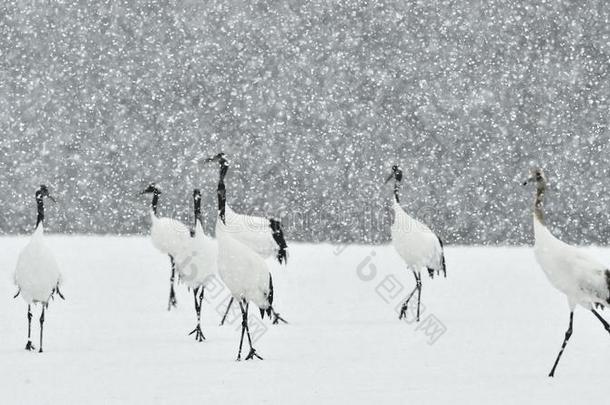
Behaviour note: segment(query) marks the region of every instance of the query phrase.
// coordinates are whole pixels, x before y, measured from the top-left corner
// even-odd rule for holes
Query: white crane
[[[395,164],[385,183],[388,183],[393,177],[394,181],[394,198],[393,207],[395,214],[394,221],[391,227],[392,242],[395,249],[402,258],[406,265],[413,273],[416,281],[416,285],[403,304],[398,319],[405,317],[408,304],[414,293],[418,291],[417,314],[417,321],[420,321],[421,281],[421,269],[426,268],[430,277],[433,278],[435,271],[438,275],[442,271],[446,278],[446,270],[443,244],[440,238],[433,233],[427,226],[408,215],[399,204],[399,186],[402,180],[402,170]]]
[[[21,252],[19,256],[14,276],[15,283],[19,290],[15,298],[20,294],[28,305],[28,340],[25,349],[29,351],[36,350],[31,341],[31,322],[32,318],[31,305],[41,304],[40,329],[40,341],[39,352],[43,353],[43,329],[45,317],[45,310],[48,306],[49,300],[57,293],[62,299],[64,298],[59,289],[62,282],[62,277],[53,253],[47,246],[44,239],[44,198],[48,198],[55,202],[45,185],[41,185],[35,194],[38,214],[36,228],[29,242]]]
[[[176,268],[175,261],[175,255],[182,251],[184,247],[189,245],[190,231],[188,227],[179,221],[172,219],[158,216],[158,200],[161,193],[160,189],[153,182],[140,194],[153,194],[150,213],[152,225],[151,226],[151,239],[153,244],[160,252],[169,256],[171,265],[170,290],[168,305],[168,311],[177,304],[174,286]]]
[[[202,342],[205,338],[201,328],[201,310],[204,297],[204,289],[212,280],[217,271],[217,260],[218,248],[215,240],[204,233],[203,227],[201,221],[201,192],[198,188],[193,191],[194,213],[195,223],[191,237],[188,244],[176,254],[175,258],[180,281],[186,284],[189,288],[193,290],[197,323],[196,327],[189,335],[195,334],[196,341]]]
[[[287,264],[287,246],[281,225],[279,220],[260,217],[244,215],[235,213],[226,203],[226,197],[224,179],[227,173],[229,167],[229,163],[224,153],[220,153],[213,157],[206,159],[206,162],[218,162],[220,166],[220,178],[218,192],[219,221],[222,221],[226,231],[230,233],[232,238],[247,246],[264,259],[274,254],[280,264]],[[273,324],[278,324],[279,322],[288,323],[272,307],[270,310],[273,315]],[[234,301],[232,297],[220,324],[223,325]]]
[[[584,308],[590,310],[610,334],[610,326],[593,307],[608,307],[610,303],[610,269],[589,256],[583,250],[567,244],[554,237],[545,225],[543,208],[544,196],[546,189],[546,178],[542,169],[537,168],[531,170],[529,178],[522,184],[536,183],[536,194],[534,208],[533,224],[535,237],[534,253],[538,262],[551,284],[557,289],[566,295],[570,311],[569,324],[560,350],[549,374],[550,378],[554,376],[556,368],[573,331],[573,316],[576,305],[580,305]]]
[[[218,161],[220,165],[220,177],[217,189],[218,201],[218,218],[216,224],[216,234],[218,245],[218,271],[223,281],[230,291],[233,299],[237,300],[242,314],[242,328],[237,361],[241,360],[242,346],[245,332],[248,339],[250,350],[245,360],[256,358],[263,359],[256,352],[252,345],[252,341],[249,329],[248,318],[249,303],[253,302],[260,310],[262,318],[266,312],[271,317],[273,298],[273,287],[272,278],[264,259],[252,248],[238,239],[237,234],[233,232],[227,224],[225,212],[226,206],[226,192],[224,180],[228,167],[228,163],[222,153],[208,161]]]

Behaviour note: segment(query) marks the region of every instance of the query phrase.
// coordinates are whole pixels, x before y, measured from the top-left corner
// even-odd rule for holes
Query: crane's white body
[[[219,217],[216,224],[216,235],[218,243],[218,270],[221,278],[232,294],[238,301],[244,299],[255,304],[261,309],[269,308],[268,296],[270,292],[269,284],[270,274],[266,262],[258,253],[236,238],[228,226],[224,224]]]
[[[590,310],[595,303],[608,306],[610,297],[610,273],[607,267],[592,258],[581,249],[569,245],[554,237],[548,229],[534,216],[534,224],[535,240],[534,251],[537,261],[552,285],[567,296],[569,304],[572,309],[578,304]]]
[[[391,227],[391,234],[393,246],[409,268],[418,272],[423,268],[429,268],[438,272],[442,271],[442,263],[443,251],[439,239],[427,226],[408,215],[402,208],[396,200],[394,200],[393,209],[395,213],[394,221]]]
[[[265,259],[278,253],[278,246],[273,237],[269,219],[261,217],[239,214],[233,211],[227,203],[225,209],[225,218],[226,224],[223,225],[225,232],[235,239],[247,246]]]
[[[179,275],[180,281],[191,288],[204,287],[212,281],[213,277],[217,272],[217,263],[218,249],[217,242],[212,238],[205,234],[202,225],[197,219],[194,236],[185,241],[183,246],[179,246],[174,257]]]
[[[18,259],[14,277],[15,283],[19,289],[22,297],[29,304],[37,304],[35,303],[47,304],[52,295],[57,287],[61,285],[62,277],[58,266],[52,251],[45,245],[43,224],[39,223],[29,242],[20,253]]]
[[[170,218],[162,217],[157,217],[151,209],[150,215],[152,224],[150,234],[153,245],[162,253],[172,256],[180,254],[186,247],[190,245],[190,241],[191,237],[189,228],[181,222]]]

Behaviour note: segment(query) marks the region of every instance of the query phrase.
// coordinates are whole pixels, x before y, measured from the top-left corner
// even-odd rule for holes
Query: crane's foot
[[[399,320],[405,319],[406,317],[407,306],[403,306],[401,309],[399,316]],[[418,322],[420,321],[420,317],[418,313],[417,315],[416,320]]]
[[[288,323],[284,318],[283,319],[279,313],[273,312],[274,319],[273,320],[272,324],[276,325],[280,323],[281,322],[285,324],[289,324]]]
[[[31,341],[28,341],[26,345],[25,350],[30,351],[35,351],[36,349],[32,343]]]
[[[246,361],[249,360],[256,358],[263,360],[263,358],[257,354],[254,348],[251,348],[249,353],[247,357],[245,359]],[[239,358],[238,359],[239,361]]]
[[[189,333],[189,336],[195,334],[195,337],[196,341],[201,342],[202,342],[206,339],[202,332],[200,325],[197,325],[197,326],[193,331]]]

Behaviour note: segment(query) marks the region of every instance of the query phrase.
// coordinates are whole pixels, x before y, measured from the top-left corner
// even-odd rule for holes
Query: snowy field
[[[276,308],[291,324],[287,325],[256,324],[256,348],[265,361],[235,362],[238,342],[237,322],[219,328],[220,315],[227,292],[219,285],[209,296],[203,310],[205,342],[197,343],[188,334],[195,325],[192,297],[182,285],[178,289],[178,310],[166,312],[170,262],[144,238],[92,237],[48,237],[49,244],[55,251],[66,280],[63,289],[66,301],[53,301],[46,316],[45,354],[26,352],[26,306],[21,298],[13,300],[12,274],[19,249],[25,245],[26,238],[0,237],[0,389],[3,403],[271,403],[450,403],[606,403],[610,353],[610,337],[592,315],[581,309],[576,311],[574,333],[554,379],[547,378],[569,320],[565,298],[547,283],[529,248],[447,248],[448,279],[423,277],[423,316],[418,328],[410,313],[407,321],[398,321],[396,307],[414,286],[413,276],[405,271],[401,261],[390,246],[342,246],[291,244],[288,268],[270,262],[276,286]],[[610,249],[592,249],[593,255],[610,264]]]

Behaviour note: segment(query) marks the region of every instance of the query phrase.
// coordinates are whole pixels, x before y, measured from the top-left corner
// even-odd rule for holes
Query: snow
[[[167,257],[157,252],[145,237],[117,237],[46,236],[65,277],[64,292],[67,301],[52,300],[45,320],[45,354],[26,353],[26,306],[21,298],[15,300],[11,277],[19,250],[28,242],[26,237],[0,237],[0,375],[0,391],[3,403],[127,403],[309,403],[392,403],[606,403],[610,339],[597,320],[579,307],[575,314],[574,334],[553,380],[546,376],[559,349],[568,320],[567,300],[551,286],[536,264],[531,248],[446,247],[448,278],[423,279],[422,302],[424,309],[419,331],[411,316],[406,322],[397,321],[396,303],[413,288],[415,281],[391,246],[346,246],[290,244],[291,261],[286,268],[269,259],[276,289],[276,308],[291,324],[272,327],[265,319],[266,330],[254,345],[265,361],[235,362],[238,340],[237,323],[218,328],[226,291],[206,294],[202,317],[207,342],[197,343],[187,334],[195,324],[192,294],[178,288],[178,310],[166,312],[168,270]],[[610,263],[610,249],[590,248],[590,253],[604,263]],[[433,320],[438,320],[435,331],[447,331],[429,336],[420,328]],[[392,298],[397,281],[405,288]]]
[[[192,188],[202,187],[206,204],[215,204],[216,171],[193,164],[194,160],[224,151],[235,164],[227,178],[228,198],[237,213],[283,219],[287,238],[308,242],[345,241],[365,243],[388,242],[387,221],[354,221],[350,219],[390,211],[390,199],[371,201],[384,193],[383,182],[392,164],[401,164],[406,177],[404,203],[416,218],[433,213],[426,222],[447,244],[530,243],[529,200],[518,187],[530,165],[543,165],[552,180],[549,205],[557,215],[561,239],[571,243],[606,243],[610,236],[610,133],[608,123],[610,100],[610,2],[562,0],[418,1],[179,1],[128,0],[99,2],[2,0],[0,10],[0,189],[3,193],[0,233],[25,233],[31,226],[30,200],[33,188],[43,182],[56,189],[60,204],[49,212],[54,233],[141,234],[148,223],[138,191],[152,180],[166,189],[160,214],[187,222]],[[214,220],[209,220],[205,229],[212,233]]]

